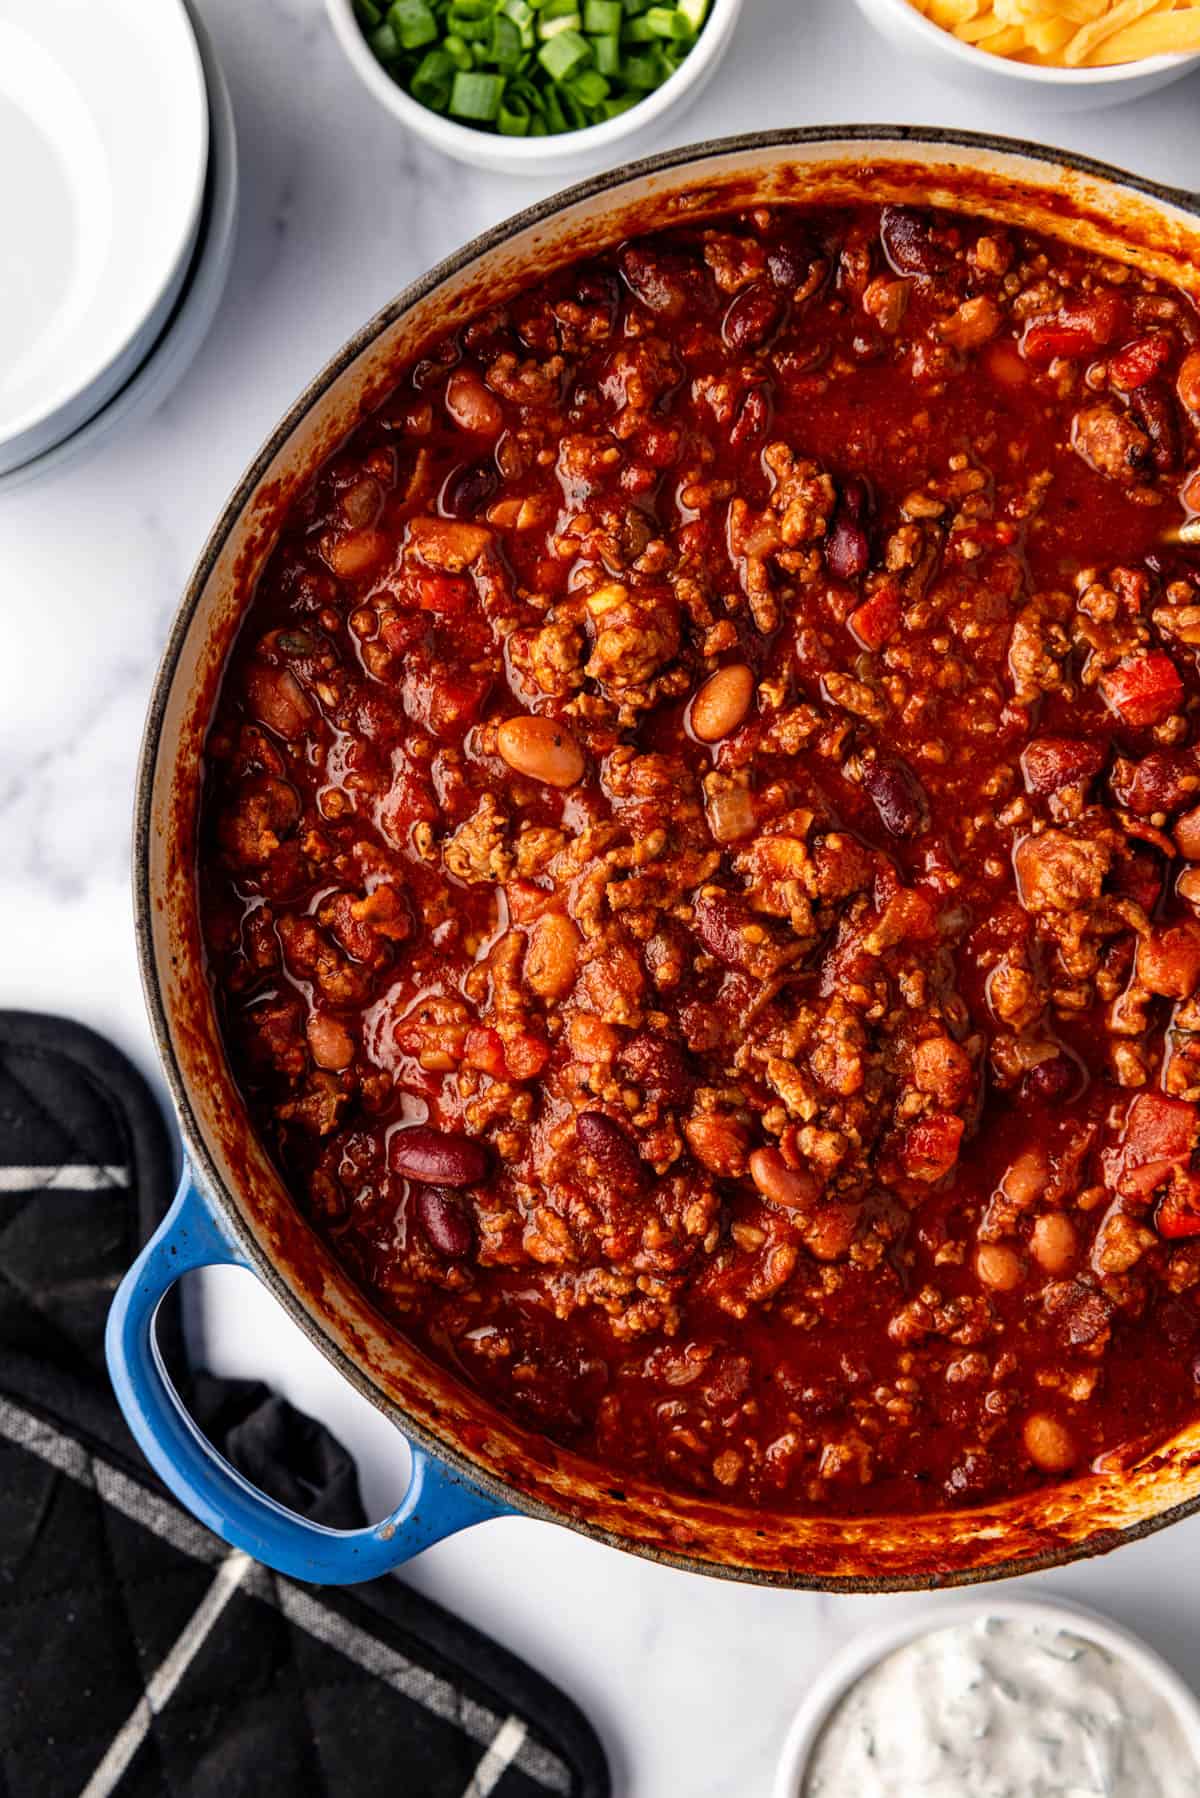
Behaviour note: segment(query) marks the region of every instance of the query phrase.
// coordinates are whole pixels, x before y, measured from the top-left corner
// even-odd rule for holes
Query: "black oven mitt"
[[[105,1315],[119,1279],[172,1196],[172,1156],[161,1116],[142,1078],[110,1044],[74,1022],[0,1011],[0,1798],[326,1798],[547,1798],[605,1798],[611,1790],[604,1752],[587,1719],[565,1695],[517,1658],[392,1578],[347,1590],[311,1588],[274,1574],[221,1542],[174,1502],[135,1449],[109,1389],[101,1350]],[[178,1302],[172,1297],[159,1313],[160,1346],[197,1419],[233,1463],[282,1502],[336,1528],[364,1524],[353,1462],[332,1435],[257,1384],[187,1374]]]

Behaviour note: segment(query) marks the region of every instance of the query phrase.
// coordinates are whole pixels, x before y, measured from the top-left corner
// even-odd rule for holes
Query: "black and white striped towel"
[[[574,1703],[526,1665],[393,1579],[346,1591],[310,1588],[275,1575],[224,1544],[177,1507],[137,1455],[109,1392],[101,1354],[104,1315],[118,1279],[171,1193],[170,1151],[158,1112],[140,1077],[110,1045],[74,1023],[0,1012],[0,1798],[384,1798],[608,1798],[609,1774],[596,1734]],[[286,1502],[337,1527],[363,1522],[352,1465],[329,1433],[256,1386],[199,1375],[186,1386],[196,1416],[243,1470]],[[164,1354],[185,1383],[178,1312],[167,1309],[159,1324]]]

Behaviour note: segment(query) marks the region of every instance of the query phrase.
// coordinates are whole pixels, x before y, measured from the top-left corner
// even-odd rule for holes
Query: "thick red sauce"
[[[212,975],[237,1076],[300,1205],[396,1327],[518,1419],[605,1465],[751,1505],[887,1513],[981,1500],[1042,1484],[1197,1413],[1200,1186],[1197,1181],[1200,751],[1195,748],[1200,568],[1187,520],[1200,508],[1198,322],[1190,300],[1127,269],[967,217],[866,210],[757,213],[636,243],[557,275],[433,348],[322,471],[292,512],[247,613],[209,741],[201,886]]]

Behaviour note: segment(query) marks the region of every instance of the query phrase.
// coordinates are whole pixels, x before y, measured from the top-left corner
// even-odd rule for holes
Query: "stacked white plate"
[[[212,321],[232,259],[237,203],[236,139],[228,92],[203,27],[181,0],[39,0],[36,8],[0,2],[0,222],[5,277],[0,283],[0,494],[83,456],[159,403],[190,361]]]

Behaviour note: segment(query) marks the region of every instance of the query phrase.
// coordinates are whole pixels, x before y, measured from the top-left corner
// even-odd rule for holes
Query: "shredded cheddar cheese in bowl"
[[[1051,67],[1086,69],[1128,63],[1163,54],[1200,52],[1200,4],[1186,0],[908,0],[915,9],[960,40],[979,49],[1020,62]]]

